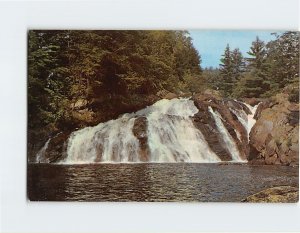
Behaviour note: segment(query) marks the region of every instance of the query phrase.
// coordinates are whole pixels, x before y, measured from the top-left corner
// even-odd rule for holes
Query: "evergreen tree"
[[[93,111],[98,121],[105,119],[107,120],[127,111],[134,111],[136,106],[145,106],[148,97],[155,95],[159,90],[177,91],[182,83],[188,91],[201,90],[206,81],[201,75],[201,57],[193,46],[190,36],[187,31],[141,31],[137,30],[131,31],[127,30],[109,31],[103,30],[99,31],[87,30],[83,31],[69,30],[47,30],[39,31],[35,30],[28,33],[28,104],[29,137],[40,135],[35,138],[48,138],[50,132],[67,128],[71,130],[75,127],[81,127],[88,124],[84,118],[80,118],[80,114],[74,115],[74,110],[80,110],[75,103],[85,103],[83,107]]]
[[[225,96],[229,96],[231,95],[234,83],[233,75],[234,73],[234,69],[230,48],[228,43],[226,47],[226,48],[223,55],[222,55],[220,67],[220,73],[222,81],[220,83],[219,89]]]
[[[248,71],[244,78],[241,79],[237,85],[235,91],[235,95],[239,96],[248,97],[259,97],[269,89],[269,84],[267,78],[268,65],[266,59],[267,53],[264,42],[257,37],[256,36],[256,40],[252,44],[248,53],[251,57],[247,58],[248,63],[247,70]]]
[[[238,48],[237,48],[233,50],[231,56],[232,60],[233,72],[233,79],[235,83],[240,80],[240,79],[242,75],[244,71],[245,73],[245,64],[244,59],[242,55],[242,54]]]
[[[203,76],[205,77],[206,81],[207,87],[212,89],[214,90],[218,90],[220,85],[220,73],[219,69],[211,67],[207,68],[206,67],[203,71]]]
[[[276,40],[270,41],[267,45],[268,50],[268,54],[267,59],[270,66],[269,73],[269,80],[271,85],[271,89],[273,93],[274,93],[281,89],[287,85],[296,82],[296,86],[299,81],[299,32],[288,31],[280,35],[276,34]]]

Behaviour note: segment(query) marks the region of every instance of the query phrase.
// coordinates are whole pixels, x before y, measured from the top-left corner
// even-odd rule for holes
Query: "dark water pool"
[[[40,164],[28,164],[28,198],[32,201],[190,201],[213,202],[238,202],[249,195],[270,187],[285,185],[298,186],[298,167],[274,166],[263,166],[227,164],[190,164],[186,163],[168,164],[143,164],[105,164],[83,165],[62,165]]]

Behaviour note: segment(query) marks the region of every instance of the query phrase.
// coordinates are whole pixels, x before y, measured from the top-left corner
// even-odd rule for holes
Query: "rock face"
[[[249,158],[250,162],[255,163],[271,164],[294,165],[299,164],[299,104],[288,102],[288,94],[279,94],[270,101],[262,103],[255,116],[258,119],[250,134],[250,149],[251,147]]]
[[[67,133],[61,132],[51,138],[50,137],[44,146],[37,154],[36,162],[39,163],[46,163],[44,162],[51,163],[56,162],[64,158],[66,155],[67,140],[70,134],[71,133]]]
[[[255,202],[264,203],[268,202],[273,203],[294,203],[299,201],[299,190],[297,187],[285,186],[278,186],[280,187],[275,187],[267,189],[252,195],[241,201],[244,202]]]
[[[215,120],[208,110],[210,107],[221,115],[223,123],[229,133],[234,141],[239,151],[241,158],[246,160],[249,152],[247,131],[238,119],[236,115],[230,109],[234,109],[237,111],[244,111],[245,108],[248,114],[250,110],[243,104],[236,101],[230,100],[222,100],[211,95],[207,94],[205,95],[197,95],[193,96],[194,104],[200,110],[193,118],[194,123],[197,128],[202,132],[206,140],[212,149],[223,161],[227,161],[231,160],[231,151],[229,151],[223,136],[217,128]]]

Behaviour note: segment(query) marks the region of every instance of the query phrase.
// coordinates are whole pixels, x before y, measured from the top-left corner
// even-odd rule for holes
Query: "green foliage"
[[[248,53],[250,57],[246,58],[246,65],[241,54],[237,49],[231,52],[228,44],[226,48],[220,67],[221,74],[219,78],[216,82],[220,86],[222,91],[225,96],[242,97],[269,97],[274,95],[283,90],[283,88],[290,84],[295,83],[295,87],[299,85],[299,32],[285,32],[280,35],[276,35],[276,39],[266,44],[257,37],[253,42]],[[290,94],[293,101],[298,99],[299,92],[296,87]]]
[[[228,96],[231,94],[233,86],[233,66],[229,44],[227,44],[227,46],[221,59],[220,69],[220,73],[222,80],[220,87],[220,91],[226,96]]]
[[[277,91],[294,82],[298,82],[299,76],[299,32],[288,31],[280,35],[275,34],[276,36],[276,40],[272,41],[267,44],[268,54],[267,59],[270,67],[268,75],[268,79],[270,83],[270,91]]]
[[[215,69],[212,67],[208,67],[210,68],[205,68],[203,71],[203,76],[205,80],[205,82],[208,88],[215,90],[218,90],[222,80],[220,78],[220,73],[219,69]]]
[[[235,83],[239,81],[242,77],[242,76],[245,71],[246,67],[244,59],[242,55],[242,54],[238,48],[237,48],[233,50],[231,54],[232,65],[233,69],[232,73],[233,77],[232,76],[234,84]]]
[[[117,109],[121,106],[129,106],[140,105],[144,100],[135,97],[140,96],[149,96],[155,94],[160,90],[177,91],[181,88],[190,91],[199,91],[204,84],[204,79],[200,79],[202,71],[200,65],[201,60],[200,56],[193,46],[191,39],[186,31],[128,31],[124,30],[112,31],[93,31],[89,30],[83,31],[66,30],[56,31],[41,31],[35,30],[28,33],[28,86],[29,130],[36,130],[51,124],[59,128],[72,125],[72,107],[77,100],[86,100],[88,108],[97,114],[101,112],[105,114]]]
[[[233,91],[233,96],[241,98],[242,97],[252,98],[253,97],[260,97],[261,94],[264,93],[264,90],[263,85],[264,81],[261,77],[260,78],[256,72],[252,71],[253,72],[249,72],[245,73],[243,77],[237,82]]]
[[[232,51],[231,52],[230,47],[228,43],[227,45],[221,59],[220,70],[220,78],[222,79],[219,83],[219,88],[222,93],[226,96],[231,96],[236,82],[240,80],[242,75],[245,70],[245,64],[244,59],[241,53],[238,48],[237,48]]]

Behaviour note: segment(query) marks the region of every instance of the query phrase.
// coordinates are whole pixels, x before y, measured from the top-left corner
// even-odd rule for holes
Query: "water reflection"
[[[31,200],[68,201],[239,201],[247,196],[266,188],[282,185],[298,186],[298,167],[270,166],[257,166],[243,165],[195,164],[182,163],[170,164],[153,164],[144,163],[140,164],[104,164],[65,166],[65,165],[34,164],[28,166],[28,195]]]

